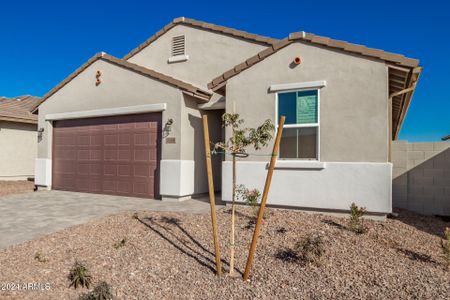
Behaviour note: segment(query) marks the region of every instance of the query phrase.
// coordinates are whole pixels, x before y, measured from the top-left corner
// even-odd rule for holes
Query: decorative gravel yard
[[[23,180],[21,181],[0,181],[0,196],[6,196],[6,195],[22,193],[33,192],[34,188],[34,182],[32,181],[27,181]]]
[[[110,216],[82,225],[74,227],[0,251],[0,283],[50,283],[50,289],[41,291],[0,291],[0,299],[76,299],[88,290],[84,288],[69,288],[68,274],[75,261],[79,260],[87,267],[92,277],[92,287],[104,280],[110,285],[117,299],[359,299],[450,299],[450,273],[446,268],[440,242],[444,228],[450,224],[438,218],[420,216],[406,211],[399,211],[399,217],[385,222],[366,221],[367,233],[359,234],[349,231],[346,219],[294,211],[271,209],[269,218],[265,221],[258,246],[250,282],[243,282],[241,278],[217,277],[214,272],[214,258],[209,215],[151,212],[128,213]],[[236,259],[239,274],[243,272],[253,229],[251,211],[244,207],[238,207]],[[306,262],[294,252],[294,245],[309,233],[322,236],[324,253],[316,262]],[[228,208],[218,210],[218,217],[224,271],[226,275],[228,264],[227,238],[230,218]]]

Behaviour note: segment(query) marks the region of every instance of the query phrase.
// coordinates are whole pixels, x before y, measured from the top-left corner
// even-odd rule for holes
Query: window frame
[[[317,139],[316,143],[317,153],[317,158],[313,159],[303,158],[280,158],[280,151],[278,151],[277,157],[281,160],[306,161],[320,161],[320,87],[312,87],[310,88],[301,88],[289,90],[278,90],[275,94],[275,126],[278,130],[278,123],[279,119],[278,112],[278,106],[279,102],[278,95],[280,94],[298,92],[313,91],[317,91],[317,123],[293,124],[285,124],[282,128],[317,128]]]

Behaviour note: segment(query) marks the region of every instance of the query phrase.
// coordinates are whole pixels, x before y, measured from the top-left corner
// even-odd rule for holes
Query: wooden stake
[[[216,270],[216,275],[221,275],[222,273],[221,261],[219,239],[218,232],[218,228],[216,218],[215,199],[215,195],[213,179],[211,157],[210,142],[209,135],[208,120],[207,115],[203,115],[204,140],[207,172],[208,183],[211,214],[211,218],[213,231],[213,237],[215,250]]]
[[[248,280],[250,273],[256,248],[264,213],[265,208],[272,178],[274,168],[277,160],[280,142],[282,134],[284,124],[285,120],[285,116],[281,116],[279,121],[277,133],[274,145],[267,175],[260,207],[259,210],[254,232],[245,270],[243,278],[244,281]]]
[[[235,245],[235,200],[236,194],[235,196],[236,184],[236,156],[234,153],[232,156],[233,161],[232,162],[232,186],[232,204],[231,223],[230,244],[230,267],[229,274],[230,276],[234,276],[234,267]]]

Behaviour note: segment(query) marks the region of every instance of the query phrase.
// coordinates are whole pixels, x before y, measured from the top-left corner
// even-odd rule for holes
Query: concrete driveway
[[[203,201],[191,200],[180,202],[163,202],[159,200],[155,200],[103,195],[56,191],[40,191],[37,192],[0,197],[0,249],[47,234],[52,233],[70,226],[84,223],[92,219],[124,211],[137,211],[141,210],[162,211],[178,211],[194,213],[209,212],[209,203]]]

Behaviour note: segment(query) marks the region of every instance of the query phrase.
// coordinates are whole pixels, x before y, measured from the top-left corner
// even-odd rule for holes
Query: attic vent
[[[185,55],[185,36],[183,35],[179,36],[177,36],[172,38],[172,56],[176,56]]]

